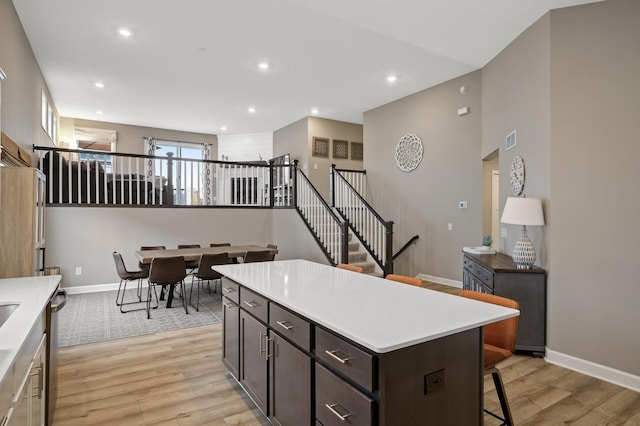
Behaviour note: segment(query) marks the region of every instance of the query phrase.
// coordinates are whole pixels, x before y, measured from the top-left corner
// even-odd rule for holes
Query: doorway
[[[500,199],[499,191],[500,183],[499,158],[499,150],[497,149],[483,159],[483,228],[483,235],[491,234],[493,241],[492,248],[497,249],[499,245],[498,240],[499,235]]]

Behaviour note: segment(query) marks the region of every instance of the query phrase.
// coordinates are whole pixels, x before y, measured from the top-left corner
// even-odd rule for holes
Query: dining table
[[[154,258],[161,258],[182,256],[185,261],[195,260],[199,260],[202,254],[218,254],[227,253],[230,259],[244,256],[248,252],[260,252],[267,251],[274,255],[278,253],[278,249],[255,245],[232,245],[228,246],[207,247],[195,248],[166,249],[154,250],[139,250],[134,253],[141,264],[151,264]],[[172,305],[174,285],[171,285],[168,294],[166,307],[170,309]]]

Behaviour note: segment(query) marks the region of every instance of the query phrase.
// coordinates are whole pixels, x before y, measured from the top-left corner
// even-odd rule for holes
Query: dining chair
[[[363,272],[363,268],[359,266],[355,265],[347,264],[343,263],[339,263],[336,267],[342,269],[351,271],[361,273]]]
[[[162,250],[166,250],[166,246],[162,245],[158,245],[160,246],[142,246],[140,247],[140,251]],[[145,263],[139,262],[139,268],[142,270],[146,270],[148,275],[148,272],[150,268],[150,263]],[[162,287],[160,298],[160,300],[164,300],[165,287]]]
[[[140,251],[159,250],[166,250],[166,246],[160,245],[162,246],[142,246],[140,247]],[[139,262],[139,267],[141,270],[145,270],[143,269],[149,270],[150,266],[150,263],[145,263]]]
[[[120,278],[120,282],[116,298],[116,305],[120,307],[120,311],[123,313],[139,310],[146,309],[146,306],[141,308],[125,310],[123,306],[133,304],[148,302],[142,299],[142,280],[149,277],[149,269],[132,271],[127,270],[122,257],[120,253],[114,251],[112,254],[115,262],[117,272]],[[126,292],[127,283],[131,281],[137,281],[137,301],[129,302],[124,302],[124,299]],[[157,304],[156,306],[153,308],[157,308]]]
[[[272,249],[276,249],[279,247],[275,244],[270,243],[266,245],[267,248]],[[275,259],[275,254],[274,256],[274,261]]]
[[[247,251],[243,257],[243,263],[248,263],[268,261],[273,261],[276,256],[268,251]]]
[[[388,280],[394,281],[419,287],[422,287],[423,282],[420,279],[402,275],[392,274],[388,274],[385,278]]]
[[[185,261],[186,269],[190,270],[189,274],[193,273],[198,267],[199,260],[197,259],[195,260],[189,260]],[[180,244],[176,247],[179,249],[192,248],[200,248],[202,247],[198,244]]]
[[[209,247],[226,247],[231,246],[231,243],[211,243]],[[229,258],[231,263],[239,263],[237,257],[231,257]]]
[[[158,298],[156,290],[156,286],[169,286],[169,294],[167,300],[167,307],[171,306],[173,292],[173,288],[177,285],[181,287],[182,301],[186,314],[188,313],[184,280],[187,276],[184,257],[179,256],[175,257],[170,257],[154,258],[151,264],[148,281],[149,283],[147,305],[147,312],[148,320],[150,317],[150,309],[152,294],[152,287],[157,301]]]
[[[213,266],[231,263],[227,253],[221,253],[219,254],[202,254],[199,260],[199,264],[198,268],[192,276],[191,287],[189,297],[189,304],[193,305],[191,301],[192,298],[194,282],[197,282],[197,294],[196,311],[199,311],[200,288],[202,283],[206,281],[209,286],[210,281],[214,281],[214,292],[216,292],[216,281],[220,281],[222,279],[222,275],[212,269]]]
[[[514,424],[500,371],[496,368],[496,364],[506,359],[512,355],[514,351],[518,324],[518,316],[485,325],[484,330],[484,375],[491,374],[499,400],[502,411],[504,417],[500,417],[496,414],[486,409],[484,411],[490,415],[502,421],[502,425],[511,426]],[[499,296],[468,290],[462,290],[459,295],[471,299],[515,309],[519,309],[519,304],[517,301]]]

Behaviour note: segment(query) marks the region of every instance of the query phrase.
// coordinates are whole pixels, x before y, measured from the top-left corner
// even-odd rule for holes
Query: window
[[[41,124],[43,129],[51,139],[53,143],[57,145],[57,120],[52,106],[49,102],[47,96],[43,90],[41,94]]]
[[[172,182],[174,194],[173,195],[175,205],[203,205],[204,171],[203,163],[188,161],[189,159],[200,160],[203,158],[203,149],[201,144],[195,143],[172,141],[156,139],[156,146],[155,155],[164,157],[171,153],[173,154],[173,158],[184,159],[187,161],[174,161],[172,165]],[[167,160],[155,160],[155,167],[156,173],[160,173],[164,179],[168,179],[168,171]]]

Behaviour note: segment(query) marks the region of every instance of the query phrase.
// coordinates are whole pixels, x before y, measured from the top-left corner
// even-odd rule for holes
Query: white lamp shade
[[[512,197],[508,197],[504,207],[500,223],[533,226],[541,226],[545,224],[544,219],[541,200],[534,198]]]

